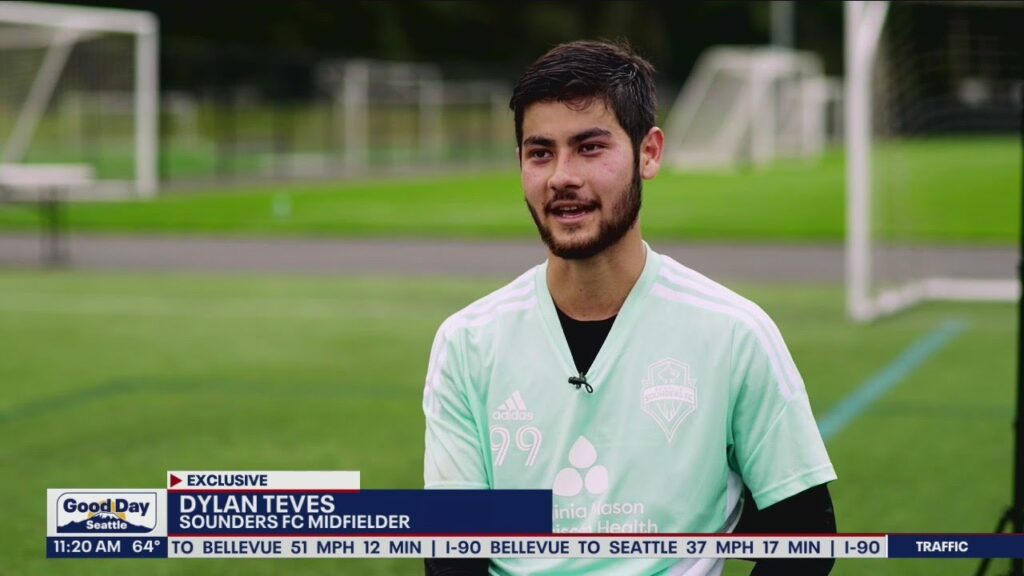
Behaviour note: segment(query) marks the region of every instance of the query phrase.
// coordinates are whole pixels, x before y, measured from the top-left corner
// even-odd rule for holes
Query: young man
[[[642,183],[658,174],[664,145],[663,132],[655,126],[653,67],[627,48],[600,42],[576,42],[556,47],[536,61],[516,84],[512,98],[525,202],[549,251],[548,261],[447,319],[438,331],[431,354],[423,400],[426,423],[425,482],[427,489],[553,489],[555,532],[729,532],[740,526],[764,532],[835,532],[835,525],[826,483],[836,478],[810,409],[804,384],[773,321],[756,305],[681,264],[652,250],[642,239],[639,218]],[[489,562],[427,561],[428,574],[503,573],[717,575],[724,563],[712,559],[550,560],[493,559]],[[832,560],[793,565],[760,561],[753,573],[828,574]],[[755,504],[743,515],[745,488]]]

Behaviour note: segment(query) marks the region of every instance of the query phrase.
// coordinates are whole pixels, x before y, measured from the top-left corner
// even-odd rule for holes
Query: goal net
[[[157,149],[158,145],[157,22],[151,15],[143,12],[24,2],[1,2],[0,7],[0,177],[11,176],[5,187],[25,188],[68,185],[70,173],[80,187],[84,173],[94,180],[87,193],[102,197],[148,196],[156,193],[158,177]]]
[[[767,164],[778,158],[812,158],[822,154],[826,142],[828,102],[836,96],[831,82],[824,77],[821,61],[814,54],[776,47],[714,47],[703,54],[669,112],[666,124],[666,156],[671,165],[679,170],[730,167]]]
[[[1021,119],[1022,73],[1020,24],[1024,2],[846,2],[846,69],[845,104],[847,192],[847,309],[851,319],[869,321],[928,300],[1009,300],[1019,297],[1015,276],[1021,185],[1019,132]]]

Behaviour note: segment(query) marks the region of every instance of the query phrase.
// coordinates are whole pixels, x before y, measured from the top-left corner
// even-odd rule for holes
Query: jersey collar
[[[606,376],[617,357],[626,347],[629,333],[657,275],[661,264],[661,255],[653,251],[645,241],[646,256],[643,271],[626,298],[607,337],[601,347],[587,375],[588,382],[597,390],[606,382]],[[560,324],[552,297],[548,289],[547,276],[548,262],[544,262],[535,276],[535,287],[544,329],[552,346],[555,350],[567,378],[572,375],[577,375],[568,344]]]

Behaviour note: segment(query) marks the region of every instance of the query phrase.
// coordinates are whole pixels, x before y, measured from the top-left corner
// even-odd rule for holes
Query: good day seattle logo
[[[157,494],[153,492],[138,492],[91,491],[87,492],[64,492],[57,500],[57,533],[117,534],[124,533],[147,533],[153,531],[157,524]]]

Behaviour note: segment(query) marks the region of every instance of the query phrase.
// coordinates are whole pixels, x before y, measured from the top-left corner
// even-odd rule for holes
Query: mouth
[[[547,209],[547,213],[555,218],[556,221],[565,224],[577,223],[583,220],[589,215],[598,209],[596,204],[587,203],[575,201],[558,201],[551,204]]]

